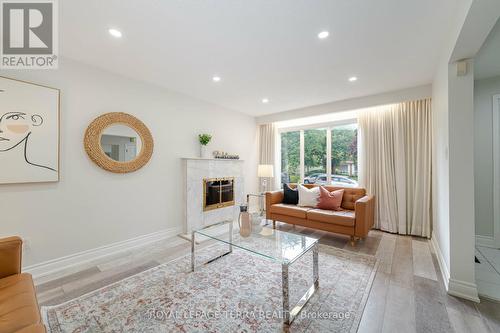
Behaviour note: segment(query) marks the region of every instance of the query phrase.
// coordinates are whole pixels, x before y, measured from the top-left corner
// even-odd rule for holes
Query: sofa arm
[[[10,237],[6,238],[0,239],[0,279],[11,275],[20,274],[21,272],[22,246],[22,242],[21,238],[17,237]]]
[[[283,200],[284,195],[283,190],[279,190],[277,191],[270,191],[265,193],[266,217],[267,219],[271,219],[270,216],[270,207],[271,205],[281,203]]]
[[[366,237],[373,226],[374,222],[375,202],[375,198],[372,196],[365,196],[355,201],[355,236],[363,238]]]

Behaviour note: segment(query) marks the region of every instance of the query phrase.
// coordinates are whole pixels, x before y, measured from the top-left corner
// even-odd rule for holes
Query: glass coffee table
[[[244,250],[264,258],[275,262],[281,264],[282,272],[282,310],[283,320],[285,324],[291,324],[302,309],[319,287],[318,256],[318,240],[311,237],[295,234],[260,226],[254,227],[250,233],[244,237],[240,235],[239,230],[233,228],[233,221],[224,221],[196,231],[192,231],[191,246],[191,270],[195,271],[195,252],[196,236],[204,236],[228,245],[228,251],[204,263],[207,264],[224,256],[231,254],[234,247]],[[312,251],[313,257],[312,274],[313,278],[313,282],[310,287],[296,304],[291,307],[290,302],[289,275],[289,266],[310,251]],[[227,223],[228,228],[228,232],[221,232],[221,227]]]

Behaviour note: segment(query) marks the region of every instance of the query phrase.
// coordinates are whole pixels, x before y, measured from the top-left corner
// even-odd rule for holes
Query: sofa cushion
[[[296,205],[298,204],[299,199],[298,192],[297,188],[292,189],[288,184],[283,184],[284,194],[283,203],[287,204]]]
[[[347,210],[354,210],[355,208],[355,202],[366,195],[366,190],[363,188],[344,188],[344,192],[341,207]]]
[[[0,279],[0,332],[5,333],[15,332],[29,326],[39,324],[41,320],[31,275],[27,274],[16,274]]]
[[[341,210],[342,197],[343,197],[344,190],[342,189],[331,192],[327,190],[322,186],[319,187],[320,191],[320,195],[319,200],[317,206],[317,208],[321,209],[330,210]]]
[[[303,207],[316,207],[318,203],[319,195],[320,197],[319,187],[307,188],[300,184],[299,183],[297,187],[299,196],[299,200],[297,205]]]
[[[316,221],[321,222],[330,223],[345,226],[354,227],[355,223],[355,215],[354,211],[348,210],[343,210],[339,211],[316,209],[312,209],[307,212],[307,219]]]
[[[289,216],[306,219],[306,212],[312,208],[303,207],[300,207],[295,205],[283,204],[273,204],[275,205],[271,205],[270,210],[271,213]]]
[[[21,238],[17,237],[9,237],[0,239],[0,279],[9,276],[21,273],[21,254],[22,242]]]
[[[330,192],[337,190],[344,189],[344,192],[342,200],[341,208],[348,210],[355,210],[355,202],[366,195],[366,190],[363,188],[359,188],[341,187],[329,185],[324,185],[323,187]],[[305,184],[304,186],[308,188],[316,187],[320,185],[314,184]],[[294,185],[291,186],[294,187]]]

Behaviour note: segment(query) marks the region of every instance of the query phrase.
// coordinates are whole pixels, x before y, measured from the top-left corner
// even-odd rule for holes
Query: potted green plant
[[[210,134],[206,134],[200,134],[198,135],[198,139],[200,143],[200,157],[202,158],[206,158],[207,156],[206,147],[211,140],[212,136]]]

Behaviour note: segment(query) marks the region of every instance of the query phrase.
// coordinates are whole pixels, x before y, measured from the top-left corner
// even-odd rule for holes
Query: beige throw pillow
[[[314,187],[310,189],[309,189],[302,185],[298,184],[298,195],[299,197],[298,206],[305,207],[316,207],[317,205],[320,194],[320,190],[319,187]]]

